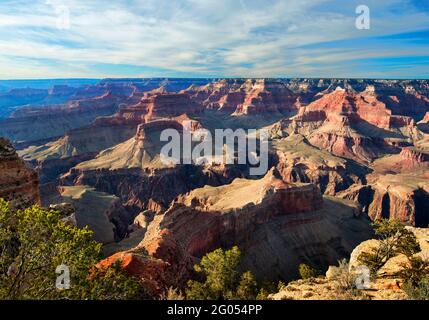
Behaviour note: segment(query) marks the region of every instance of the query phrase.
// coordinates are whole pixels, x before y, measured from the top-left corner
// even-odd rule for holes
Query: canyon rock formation
[[[7,201],[10,201],[12,207],[20,209],[28,207],[34,204],[40,204],[39,183],[38,176],[36,172],[26,166],[23,160],[19,158],[15,150],[10,142],[4,138],[0,138],[0,197]]]
[[[235,80],[223,80],[215,83],[211,83],[201,87],[192,87],[182,92],[190,93],[191,98],[209,109],[217,110],[229,113],[236,116],[256,114],[275,113],[293,114],[298,110],[299,106],[298,96],[288,89],[285,83],[279,81],[263,79],[254,80],[253,78],[245,81]]]
[[[429,134],[429,112],[426,112],[425,117],[424,115],[423,119],[418,122],[418,128],[422,131]]]
[[[150,79],[109,79],[73,86],[64,84],[53,86],[49,89],[3,90],[0,95],[0,104],[5,106],[0,123],[0,135],[11,140],[19,155],[6,140],[2,140],[1,163],[0,189],[20,206],[39,202],[37,172],[41,182],[40,193],[42,205],[68,203],[74,206],[76,224],[80,227],[87,225],[95,231],[94,238],[103,243],[105,258],[98,267],[104,268],[119,260],[126,271],[143,279],[157,297],[169,286],[182,287],[193,274],[193,266],[206,253],[219,247],[228,248],[237,244],[243,254],[243,268],[251,270],[259,280],[288,280],[297,277],[297,266],[304,262],[324,270],[341,258],[347,257],[356,245],[372,236],[370,221],[382,218],[397,219],[408,225],[427,228],[429,221],[429,115],[429,88],[427,80],[317,79]],[[190,123],[189,130],[194,138],[192,148],[204,138],[198,135],[202,129],[214,136],[217,129],[256,129],[252,137],[259,137],[263,129],[269,133],[268,154],[268,171],[260,176],[249,175],[251,164],[204,162],[187,164],[182,154],[174,164],[161,161],[161,148],[167,143],[160,140],[164,129],[176,129],[182,139],[186,121]],[[320,287],[328,286],[323,278]]]
[[[306,136],[309,142],[316,147],[327,150],[334,155],[351,159],[358,162],[367,163],[386,154],[396,153],[400,151],[399,146],[410,145],[413,140],[417,140],[423,137],[423,133],[418,130],[413,119],[405,116],[393,116],[387,106],[378,100],[370,89],[358,94],[352,91],[337,87],[334,91],[326,94],[307,106],[300,109],[297,115],[289,119],[284,120],[278,125],[284,134],[299,133]]]
[[[258,180],[236,179],[232,183],[217,187],[205,186],[178,197],[167,210],[155,215],[151,215],[150,222],[135,231],[141,240],[138,244],[133,235],[110,248],[113,252],[118,250],[124,254],[139,249],[151,257],[162,260],[170,265],[165,277],[175,281],[169,285],[183,286],[192,273],[192,267],[201,256],[219,247],[227,248],[237,244],[243,253],[243,267],[254,272],[258,279],[271,280],[278,278],[289,279],[296,275],[298,264],[303,261],[316,261],[321,265],[326,265],[350,253],[352,248],[361,241],[370,237],[371,232],[365,218],[356,216],[359,210],[351,203],[328,197],[323,199],[318,188],[310,184],[288,183],[283,181],[274,168],[263,178]]]

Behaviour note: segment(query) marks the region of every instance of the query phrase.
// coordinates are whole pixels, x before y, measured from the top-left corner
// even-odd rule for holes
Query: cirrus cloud
[[[137,76],[266,77],[336,77],[427,78],[429,74],[428,65],[421,62],[427,61],[429,49],[428,34],[425,30],[429,24],[429,14],[425,7],[411,0],[367,0],[363,2],[371,9],[371,30],[359,30],[355,28],[355,9],[362,1],[320,0],[222,0],[128,0],[107,2],[99,0],[87,1],[80,0],[16,1],[5,0],[0,3],[0,78],[105,77]],[[60,6],[65,6],[70,13],[70,29],[56,28]]]

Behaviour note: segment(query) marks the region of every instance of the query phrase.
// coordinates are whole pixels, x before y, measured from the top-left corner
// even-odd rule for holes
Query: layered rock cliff
[[[334,195],[341,191],[346,189],[355,184],[361,185],[366,183],[366,174],[370,173],[367,168],[331,154],[325,150],[321,150],[311,145],[302,135],[297,134],[293,134],[288,137],[274,140],[272,144],[273,150],[276,154],[275,159],[276,166],[285,181],[294,182],[303,182],[316,184],[324,194],[330,195]]]
[[[303,262],[325,269],[337,260],[348,255],[356,245],[370,236],[369,219],[391,218],[417,226],[428,226],[428,199],[429,139],[425,134],[428,88],[427,81],[335,79],[107,79],[95,85],[84,86],[75,90],[62,86],[52,88],[50,95],[61,97],[73,95],[73,99],[64,105],[38,109],[33,106],[18,109],[11,118],[3,121],[3,127],[20,147],[30,146],[19,153],[39,172],[43,186],[44,204],[67,201],[77,207],[76,222],[79,226],[89,225],[96,233],[96,238],[104,243],[104,254],[114,254],[100,264],[101,269],[120,259],[127,272],[138,275],[151,284],[155,296],[168,286],[182,286],[192,275],[192,267],[202,255],[218,247],[228,248],[237,244],[243,254],[243,267],[252,271],[259,280],[287,280],[297,276],[297,266]],[[276,167],[264,177],[250,177],[247,173],[249,165],[206,164],[201,166],[163,163],[160,156],[161,147],[160,134],[165,129],[176,129],[181,137],[184,121],[191,121],[191,131],[206,128],[213,134],[217,128],[267,129],[271,132],[269,148],[269,168]]]
[[[98,192],[92,188],[85,186],[73,186],[71,187],[60,187],[57,202],[62,203],[70,203],[75,209],[75,215],[76,226],[80,228],[88,227],[94,232],[93,236],[96,241],[105,244],[112,243],[121,239],[128,233],[128,226],[132,221],[131,216],[123,207],[119,198],[102,192]]]
[[[361,93],[356,93],[352,90],[339,88],[323,95],[319,99],[302,108],[296,116],[282,121],[277,127],[277,131],[284,132],[283,134],[299,133],[305,136],[311,144],[319,148],[324,149],[335,155],[351,159],[363,163],[367,163],[386,154],[400,153],[400,146],[410,145],[415,140],[421,139],[423,135],[417,128],[413,119],[403,116],[394,116],[384,103],[380,102],[369,88]]]
[[[356,185],[343,192],[338,194],[339,197],[355,201],[359,203],[373,220],[384,218],[389,219],[395,219],[409,225],[420,227],[428,227],[429,223],[429,176],[406,173],[401,174],[388,174],[381,176],[377,175],[370,180],[368,186],[364,186]]]
[[[110,115],[115,113],[120,103],[124,101],[125,97],[108,94],[99,97],[72,102],[64,106],[56,106],[49,108],[37,109],[31,110],[13,118],[4,119],[0,120],[0,135],[5,136],[16,143],[23,142],[27,142],[24,146],[29,144],[28,142],[36,142],[59,137],[69,130],[90,124],[96,117]]]
[[[425,116],[418,122],[418,128],[422,131],[426,133],[429,133],[429,112],[426,112]]]
[[[275,113],[292,114],[296,113],[299,107],[299,103],[298,96],[288,89],[285,83],[281,81],[263,79],[233,80],[223,80],[205,85],[207,86],[197,87],[193,86],[183,91],[189,94],[193,100],[203,105],[207,108],[225,112],[237,116]]]
[[[60,175],[66,173],[71,168],[84,161],[92,159],[101,151],[109,148],[129,139],[135,134],[136,126],[133,124],[120,123],[122,124],[98,121],[92,125],[78,129],[71,130],[65,134],[62,138],[39,146],[32,146],[20,151],[19,154],[23,159],[31,164],[38,172],[42,183],[46,183],[57,180]]]
[[[34,166],[39,173],[43,183],[53,181],[73,167],[81,162],[92,159],[101,151],[115,146],[129,139],[134,136],[138,125],[165,116],[171,117],[180,116],[177,121],[191,120],[183,115],[201,112],[202,106],[193,103],[186,94],[167,94],[163,89],[147,92],[141,96],[137,93],[127,99],[128,104],[122,105],[117,113],[109,117],[99,117],[90,125],[68,131],[62,138],[42,145],[29,147],[21,151],[20,155]],[[134,103],[136,99],[139,103]]]
[[[179,133],[183,131],[182,118],[176,119],[160,119],[140,125],[134,137],[116,146],[101,152],[92,160],[83,162],[71,169],[62,179],[62,183],[66,185],[91,185],[99,190],[119,196],[128,208],[139,210],[149,209],[158,211],[168,206],[172,200],[180,194],[202,186],[206,184],[217,185],[228,182],[237,177],[243,176],[243,167],[230,165],[196,166],[191,164],[187,165],[169,163],[161,160],[161,149],[165,143],[160,142],[161,132],[165,129],[176,129]]]
[[[25,208],[34,204],[40,204],[39,183],[38,176],[36,172],[26,166],[23,160],[19,158],[15,150],[9,141],[0,137],[0,197],[11,203],[12,207],[17,208]]]
[[[243,254],[244,268],[253,272],[261,280],[289,279],[295,275],[299,263],[305,261],[315,261],[321,266],[326,266],[328,263],[348,254],[355,245],[370,236],[370,228],[367,221],[356,216],[356,207],[332,198],[322,199],[320,192],[314,185],[285,183],[273,170],[260,180],[235,179],[231,184],[215,187],[206,186],[181,196],[165,211],[153,216],[142,228],[135,231],[141,239],[137,245],[131,233],[130,240],[126,239],[113,248],[124,250],[122,254],[136,250],[142,250],[153,258],[159,259],[171,265],[166,273],[173,286],[183,286],[192,274],[192,267],[201,256],[219,247],[227,248],[233,245],[238,245]]]

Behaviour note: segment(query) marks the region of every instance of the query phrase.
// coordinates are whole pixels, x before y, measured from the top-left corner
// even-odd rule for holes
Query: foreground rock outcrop
[[[399,276],[399,272],[403,269],[403,264],[407,262],[407,258],[403,255],[397,255],[388,259],[382,268],[366,282],[366,285],[360,289],[351,290],[345,287],[347,281],[351,281],[350,285],[355,285],[355,278],[351,275],[355,274],[359,275],[361,264],[358,260],[359,255],[365,252],[370,252],[373,248],[377,248],[380,244],[379,240],[372,239],[361,243],[352,251],[349,263],[340,265],[340,267],[334,266],[330,266],[325,276],[303,280],[299,280],[291,282],[277,293],[269,296],[269,298],[275,300],[367,300],[403,300],[407,299],[407,295],[403,290],[403,279]],[[421,251],[413,255],[425,259],[429,256],[429,230],[417,228],[407,227],[416,237],[421,249]]]
[[[7,140],[0,137],[0,197],[11,203],[12,207],[17,208],[25,208],[40,203],[39,182],[38,176],[36,172],[26,166],[23,160],[19,158],[11,143]]]
[[[174,282],[168,276],[167,272],[169,265],[163,261],[149,256],[145,250],[137,249],[127,252],[121,252],[113,255],[97,264],[97,268],[102,271],[107,269],[119,262],[120,266],[128,275],[133,276],[138,275],[139,279],[144,287],[149,298],[162,297],[165,293],[169,283]]]

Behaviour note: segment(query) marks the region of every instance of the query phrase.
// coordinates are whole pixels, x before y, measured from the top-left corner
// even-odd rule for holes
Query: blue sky
[[[58,78],[83,77],[91,78],[114,77],[351,77],[385,78],[429,78],[429,0],[200,0],[120,0],[116,1],[88,0],[0,0],[0,79]],[[362,4],[369,7],[371,21],[370,30],[360,30],[355,27],[356,7]],[[58,25],[59,17],[68,17],[70,24]]]

